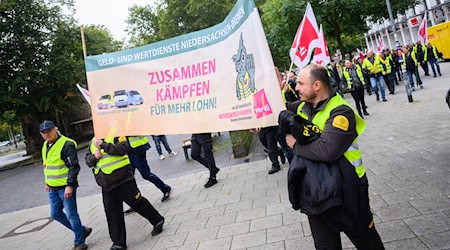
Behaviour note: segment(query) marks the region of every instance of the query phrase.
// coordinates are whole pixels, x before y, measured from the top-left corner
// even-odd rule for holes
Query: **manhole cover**
[[[31,221],[26,222],[14,229],[9,232],[0,238],[2,238],[10,237],[14,236],[27,233],[38,231],[45,227],[46,226],[53,221],[51,218],[41,218],[43,219],[39,219]]]

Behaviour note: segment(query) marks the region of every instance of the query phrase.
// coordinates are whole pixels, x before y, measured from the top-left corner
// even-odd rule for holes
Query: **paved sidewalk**
[[[450,85],[450,64],[440,64],[444,76],[439,78],[423,78],[425,89],[414,92],[414,103],[408,103],[403,86],[397,86],[396,96],[387,95],[388,103],[376,102],[374,95],[366,97],[370,115],[366,117],[367,129],[359,141],[370,185],[371,205],[375,214],[376,226],[387,249],[450,249],[450,111],[443,99]],[[152,226],[136,213],[126,216],[128,249],[309,249],[314,249],[313,242],[306,216],[291,209],[287,194],[287,164],[278,174],[266,175],[271,163],[267,159],[223,168],[218,176],[219,184],[208,189],[202,188],[208,177],[206,171],[166,180],[173,188],[172,198],[165,203],[160,203],[161,193],[150,184],[140,183],[141,191],[167,219],[163,233],[155,238],[150,236]],[[48,217],[49,209],[48,205],[0,215],[0,246],[4,249],[71,249],[73,234],[55,221],[37,231],[4,238],[3,236],[22,224],[34,220]],[[111,246],[100,193],[78,199],[78,205],[82,221],[94,229],[87,241],[90,249],[107,249]],[[353,248],[351,242],[343,235],[343,248]],[[39,221],[28,225],[28,230],[39,226]],[[27,231],[26,227],[15,231]]]

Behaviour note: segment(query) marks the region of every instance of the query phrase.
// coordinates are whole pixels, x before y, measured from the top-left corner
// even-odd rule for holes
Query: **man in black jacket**
[[[358,213],[357,220],[347,221],[343,224],[355,225],[351,230],[342,228],[342,218],[349,218],[339,206],[331,208],[320,214],[308,215],[312,235],[317,249],[342,249],[340,237],[340,232],[343,231],[358,249],[384,249],[383,245],[374,225],[373,216],[370,210],[368,192],[368,182],[365,173],[361,153],[357,144],[357,139],[365,127],[364,120],[357,116],[346,101],[330,87],[326,69],[319,65],[311,64],[301,70],[298,77],[298,83],[296,89],[300,95],[301,101],[288,104],[288,110],[295,112],[304,119],[312,122],[319,129],[321,133],[319,138],[307,144],[297,141],[293,135],[287,135],[287,142],[294,150],[294,154],[307,160],[328,163],[332,163],[338,160],[343,159],[349,167],[354,169],[359,178],[358,195]],[[345,193],[346,189],[341,191]]]
[[[161,233],[163,229],[164,219],[145,197],[141,195],[134,178],[134,171],[131,165],[127,153],[131,150],[126,137],[122,137],[116,138],[106,138],[104,140],[93,138],[90,145],[90,149],[86,156],[86,164],[92,168],[97,184],[102,187],[103,202],[108,224],[109,233],[113,244],[110,250],[121,250],[127,248],[125,222],[123,211],[123,202],[127,203],[132,209],[145,218],[154,226],[151,235],[155,236]]]

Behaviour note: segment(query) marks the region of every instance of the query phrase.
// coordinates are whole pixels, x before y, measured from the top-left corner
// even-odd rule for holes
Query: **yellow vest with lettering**
[[[94,174],[98,174],[101,170],[104,174],[110,174],[114,171],[130,164],[129,160],[128,155],[120,156],[110,155],[106,153],[103,149],[100,150],[101,154],[101,158],[98,161],[96,166],[94,168]],[[96,137],[91,141],[90,150],[92,154],[96,154],[95,153],[97,149],[93,143],[95,138]],[[108,143],[114,144],[114,139],[113,137],[109,137],[104,139],[104,141]]]
[[[47,153],[48,143],[46,140],[44,143],[42,149],[43,168],[45,177],[45,182],[48,186],[55,187],[66,186],[68,177],[69,169],[65,164],[65,163],[61,158],[61,152],[64,146],[67,141],[73,142],[76,149],[77,143],[73,140],[69,138],[64,136],[60,136],[60,137],[50,149]]]
[[[363,177],[365,173],[364,166],[362,160],[362,155],[357,143],[358,138],[365,129],[365,123],[363,119],[351,109],[354,113],[356,122],[356,131],[358,136],[344,154],[344,156],[353,166],[359,178]],[[343,105],[347,106],[351,108],[349,104],[339,95],[336,94],[335,96],[331,98],[325,106],[323,110],[319,111],[312,120],[312,123],[317,126],[318,126],[321,131],[322,132],[327,122],[330,118],[331,112],[336,108]],[[303,101],[299,106],[297,110],[297,114],[308,120],[310,120],[308,116],[302,109],[305,103]]]

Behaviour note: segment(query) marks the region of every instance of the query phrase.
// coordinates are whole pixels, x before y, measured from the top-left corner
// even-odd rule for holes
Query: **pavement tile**
[[[183,245],[184,242],[188,235],[188,232],[181,232],[174,235],[164,236],[159,237],[159,238],[153,249],[163,249],[173,247],[177,247]]]
[[[373,195],[369,196],[370,202],[370,207],[379,207],[388,205],[383,199],[380,195],[376,194],[378,195]]]
[[[419,237],[422,242],[431,249],[443,249],[447,250],[450,249],[450,231],[444,231],[446,232],[437,233],[421,236]]]
[[[263,217],[267,216],[266,215],[266,210],[264,207],[260,207],[258,208],[254,208],[243,210],[239,210],[237,216],[236,220],[237,222],[255,219]]]
[[[227,237],[225,238],[217,239],[208,241],[204,241],[200,242],[199,247],[198,245],[198,250],[213,250],[211,249],[218,250],[229,250],[231,246],[232,238],[233,237]]]
[[[265,245],[266,243],[266,230],[262,230],[260,231],[252,232],[245,234],[237,235],[233,236],[232,241],[231,249],[238,249],[252,247],[256,246]]]
[[[187,231],[204,229],[208,220],[208,218],[204,218],[200,219],[196,218],[196,219],[188,221],[185,221],[181,222],[177,230],[177,232]]]
[[[177,223],[185,221],[189,221],[195,219],[197,216],[199,212],[200,211],[194,211],[190,212],[182,213],[174,215],[173,219],[169,222],[172,224],[173,223]]]
[[[184,245],[177,247],[172,247],[165,249],[168,250],[194,250],[198,249],[198,245],[200,244],[196,243],[193,243],[195,244]],[[147,247],[142,249],[150,249],[152,248],[148,246],[144,246]]]
[[[226,206],[224,205],[220,206],[216,206],[211,208],[205,208],[200,210],[197,216],[198,219],[206,218],[216,216],[220,216],[224,214]]]
[[[311,230],[309,223],[309,221],[307,220],[302,222],[301,222],[304,235],[307,236],[308,236],[312,235]]]
[[[308,236],[306,237],[298,238],[290,240],[286,240],[285,243],[285,249],[288,250],[308,250],[315,249],[314,242],[312,236]]]
[[[383,242],[388,242],[406,239],[415,237],[415,235],[408,226],[409,225],[405,224],[402,220],[395,220],[397,221],[392,221],[381,223],[377,223],[376,225],[376,229],[380,236]]]
[[[256,219],[251,220],[250,229],[251,232],[269,228],[278,227],[282,225],[283,224],[282,217],[281,215],[276,215],[272,216]]]
[[[268,243],[281,241],[302,237],[304,236],[303,231],[302,224],[300,223],[294,223],[296,224],[292,224],[284,226],[273,228],[268,229],[267,232],[267,241]]]
[[[217,236],[219,238],[242,234],[250,232],[250,221],[242,221],[244,222],[239,222],[237,223],[220,226]]]
[[[416,238],[409,238],[411,239],[407,239],[384,243],[384,246],[386,250],[423,250],[428,248],[418,239]]]
[[[253,200],[247,200],[236,203],[226,205],[225,214],[231,213],[235,213],[235,212],[252,208],[253,202]]]
[[[296,223],[306,221],[308,220],[306,215],[297,211],[294,210],[294,211],[282,213],[283,221],[283,225],[287,225]]]
[[[450,201],[449,197],[443,196],[437,196],[435,197],[431,197],[426,199],[420,200],[411,201],[410,204],[416,208],[420,213],[424,214],[431,213],[448,210],[450,207]]]
[[[280,197],[280,195],[273,195],[275,196],[270,196],[257,198],[253,200],[253,208],[263,207],[264,206],[269,205],[278,204],[281,202]]]
[[[265,188],[264,190],[260,190],[248,193],[243,193],[241,196],[241,201],[248,200],[252,200],[258,198],[265,197],[267,193],[267,191]]]
[[[191,206],[189,211],[194,211],[203,209],[208,208],[214,207],[216,202],[215,200],[207,200],[209,201],[205,201],[197,203],[193,203]]]
[[[443,213],[439,212],[437,213],[423,215],[411,218],[404,219],[404,221],[411,229],[416,235],[420,236],[445,231],[450,231],[450,218]]]
[[[390,205],[405,202],[411,201],[419,199],[423,199],[423,197],[421,196],[412,189],[408,188],[409,189],[398,190],[394,192],[390,193],[380,194],[384,201],[388,203]]]
[[[379,183],[376,185],[370,185],[369,188],[369,195],[373,195],[387,193],[393,192],[394,190],[385,183]]]
[[[446,182],[438,182],[440,183],[435,183],[418,188],[412,188],[423,197],[428,198],[436,196],[446,196],[450,195],[450,184]]]
[[[217,233],[219,229],[219,227],[211,227],[207,228],[198,230],[190,230],[188,235],[185,241],[185,244],[189,244],[196,243],[204,241],[216,239]]]
[[[240,201],[241,199],[241,194],[234,194],[226,196],[217,199],[215,206],[218,206],[232,203],[236,203]]]
[[[407,188],[421,188],[426,186],[427,184],[423,182],[419,179],[416,177],[408,177],[410,178],[400,179],[390,179],[388,183],[387,181],[387,185],[391,188],[395,190],[399,190]]]
[[[272,243],[261,246],[258,246],[247,248],[247,250],[281,250],[285,249],[285,246],[283,241],[280,242]]]
[[[402,203],[381,207],[374,207],[373,210],[374,210],[376,215],[384,222],[401,219],[410,217],[417,216],[420,214],[415,208],[405,201],[404,203]]]
[[[206,225],[206,228],[220,226],[228,224],[232,224],[236,222],[237,212],[232,212],[234,213],[229,213],[219,217],[209,217],[208,221]]]
[[[268,205],[266,207],[266,212],[267,216],[269,216],[282,213],[294,211],[291,204],[287,202],[283,202],[278,204]]]

